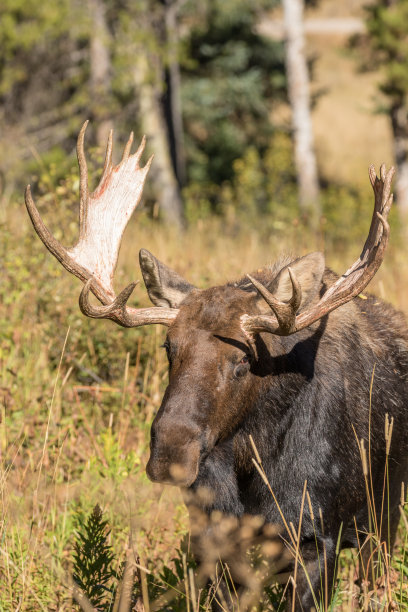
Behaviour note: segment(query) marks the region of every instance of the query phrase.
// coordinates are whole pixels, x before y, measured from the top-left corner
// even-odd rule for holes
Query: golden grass
[[[69,582],[76,514],[90,512],[97,502],[101,505],[112,528],[111,542],[118,557],[122,559],[132,533],[132,545],[147,566],[157,571],[170,562],[188,529],[187,512],[177,489],[150,484],[143,470],[148,456],[149,425],[159,405],[167,377],[166,359],[160,347],[164,333],[162,329],[123,330],[106,321],[85,321],[76,305],[81,283],[65,273],[41,245],[22,210],[14,206],[3,213],[3,227],[1,304],[0,379],[1,414],[0,437],[0,610],[72,610]],[[302,254],[323,245],[323,239],[310,237],[300,227],[291,227],[286,234],[267,236],[241,224],[230,225],[219,219],[200,221],[181,236],[139,214],[127,230],[119,262],[116,286],[120,289],[131,280],[140,278],[138,267],[138,248],[144,246],[200,287],[226,282],[271,261],[283,251]],[[370,289],[408,312],[408,271],[406,247],[389,249],[384,265]],[[328,262],[339,273],[358,256],[361,245],[344,245],[342,252],[327,252]],[[342,571],[346,581],[344,601],[351,595],[354,562],[348,561]],[[147,300],[143,287],[136,289],[136,301],[145,304]]]

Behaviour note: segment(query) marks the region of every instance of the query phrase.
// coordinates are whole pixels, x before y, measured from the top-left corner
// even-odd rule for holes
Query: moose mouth
[[[201,461],[203,457],[201,450],[201,444],[197,439],[184,445],[184,448],[179,448],[176,457],[174,452],[167,452],[163,449],[158,449],[156,444],[152,444],[150,457],[146,467],[146,472],[149,479],[153,482],[164,484],[169,484],[187,488],[191,486],[196,481],[198,474]]]
[[[208,472],[207,468],[212,471],[208,461],[219,448],[222,454],[225,450],[225,441],[227,444],[229,452],[233,448],[229,448],[231,439],[226,440],[219,437],[212,436],[205,432],[208,435],[203,435],[184,444],[175,458],[175,453],[173,448],[166,453],[163,448],[159,450],[156,439],[152,439],[151,444],[151,453],[146,468],[146,472],[148,477],[152,482],[177,486],[187,489],[190,488],[196,489],[196,485],[201,486],[200,471]]]
[[[177,463],[172,463],[164,469],[160,466],[159,469],[150,459],[146,467],[146,472],[148,477],[152,482],[188,488],[193,485],[197,478],[199,469],[199,462],[197,462],[195,469],[188,465]]]

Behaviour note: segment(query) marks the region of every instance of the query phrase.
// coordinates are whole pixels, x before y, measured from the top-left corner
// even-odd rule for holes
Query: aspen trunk
[[[111,85],[111,77],[112,73],[110,47],[111,47],[111,36],[107,27],[104,0],[88,0],[88,4],[91,21],[90,46],[90,74],[91,108],[92,116],[95,121],[96,144],[101,147],[105,147],[109,133],[112,128],[112,121],[109,112],[109,104]]]
[[[141,124],[155,157],[150,172],[154,185],[159,208],[169,222],[181,228],[184,226],[183,207],[179,187],[173,167],[170,150],[168,131],[161,101],[161,81],[158,75],[162,68],[154,64],[154,58],[146,56],[146,49],[135,53],[134,79],[138,96]]]
[[[166,36],[168,47],[168,90],[167,94],[168,108],[168,113],[170,118],[171,128],[172,151],[173,163],[179,185],[184,186],[186,178],[186,172],[183,123],[182,118],[181,85],[181,81],[180,68],[178,58],[178,39],[177,12],[179,9],[179,4],[173,0],[165,0],[165,10]]]
[[[303,0],[283,0],[286,43],[285,48],[288,85],[288,93],[292,114],[292,125],[294,134],[295,160],[299,192],[299,202],[302,213],[312,221],[316,222],[320,214],[319,190],[316,159],[314,151],[314,146],[310,106],[309,76],[305,53],[305,44],[303,24],[303,13],[304,5]]]

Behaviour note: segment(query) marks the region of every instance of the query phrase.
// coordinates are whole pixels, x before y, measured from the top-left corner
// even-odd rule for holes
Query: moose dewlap
[[[282,538],[290,542],[286,527],[292,524],[299,533],[294,609],[309,610],[323,598],[322,588],[333,585],[339,533],[341,547],[355,547],[368,531],[370,523],[362,458],[368,460],[373,503],[372,518],[390,554],[396,533],[400,490],[408,472],[408,332],[403,316],[374,296],[358,297],[381,265],[389,234],[388,215],[392,202],[390,188],[393,172],[382,167],[378,179],[372,166],[368,173],[374,193],[374,210],[368,236],[360,257],[341,278],[326,268],[322,252],[291,260],[283,260],[239,281],[203,290],[197,289],[144,250],[140,250],[140,266],[153,308],[135,309],[126,304],[136,284],[132,284],[116,296],[112,282],[123,231],[139,200],[151,161],[141,168],[139,164],[145,142],[130,156],[131,137],[118,167],[112,166],[112,137],[108,143],[105,167],[100,184],[92,194],[88,192],[86,163],[83,148],[85,123],[78,138],[78,157],[80,172],[80,229],[78,243],[69,250],[58,243],[43,223],[27,187],[25,203],[38,235],[63,266],[85,283],[80,296],[80,310],[89,317],[111,319],[126,328],[156,323],[168,326],[165,347],[169,362],[169,383],[151,430],[151,453],[146,472],[153,481],[176,484],[191,491],[208,490],[212,495],[194,498],[204,512],[219,511],[229,516],[260,515],[265,522],[282,527]],[[386,464],[388,468],[389,495],[384,504],[383,489]],[[101,307],[90,304],[89,291],[99,299]],[[295,559],[291,558],[286,569],[293,570]],[[254,451],[263,465],[254,465]],[[310,503],[305,503],[305,482]]]

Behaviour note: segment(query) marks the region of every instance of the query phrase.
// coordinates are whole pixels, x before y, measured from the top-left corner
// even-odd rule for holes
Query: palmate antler
[[[253,316],[245,315],[241,316],[241,327],[245,334],[251,341],[257,333],[266,332],[281,336],[290,335],[307,327],[340,306],[348,302],[361,293],[373,277],[382,263],[389,236],[389,225],[387,219],[393,200],[393,196],[390,191],[392,179],[395,171],[392,166],[387,173],[384,164],[380,169],[380,179],[376,175],[374,166],[369,167],[369,177],[374,193],[374,209],[368,236],[359,259],[327,290],[318,303],[297,314],[302,298],[301,287],[292,270],[288,268],[292,284],[292,298],[287,302],[278,301],[257,279],[247,276],[274,313],[270,315],[257,315]]]
[[[84,138],[88,121],[86,120],[79,134],[77,144],[77,153],[80,176],[79,240],[76,245],[68,249],[59,243],[50,232],[43,222],[32,198],[30,186],[26,187],[25,198],[27,209],[35,229],[44,244],[66,269],[85,283],[80,295],[79,303],[82,313],[93,318],[108,318],[125,327],[134,327],[151,324],[169,325],[177,316],[177,309],[154,307],[139,309],[128,307],[127,302],[137,283],[131,283],[117,297],[113,288],[113,277],[118,257],[121,240],[126,226],[141,197],[146,177],[152,161],[152,156],[143,168],[138,165],[145,147],[144,137],[135,155],[130,155],[133,138],[133,132],[125,147],[121,162],[115,167],[112,163],[112,130],[108,140],[104,167],[102,177],[98,186],[93,193],[89,193],[88,186],[87,166],[84,150]],[[94,306],[89,301],[90,290],[98,298],[103,306]]]

